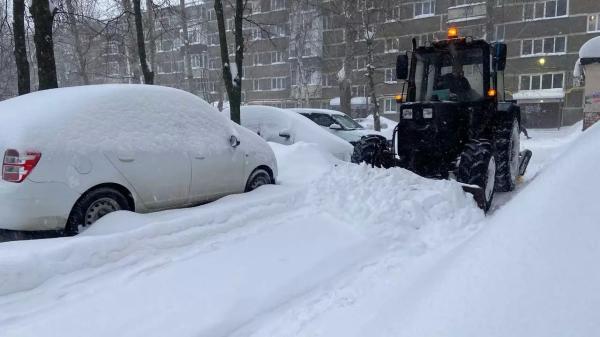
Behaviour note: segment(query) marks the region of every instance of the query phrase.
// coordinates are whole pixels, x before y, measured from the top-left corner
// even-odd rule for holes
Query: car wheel
[[[269,173],[265,170],[260,168],[255,170],[250,176],[246,185],[245,192],[249,192],[254,190],[264,185],[272,184],[273,182],[271,177]]]
[[[75,235],[90,227],[95,222],[107,214],[115,211],[124,210],[130,210],[129,202],[123,194],[113,188],[103,187],[86,192],[74,205],[69,217],[65,230],[67,235]]]

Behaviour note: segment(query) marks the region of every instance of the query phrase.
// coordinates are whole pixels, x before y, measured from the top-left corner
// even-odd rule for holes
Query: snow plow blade
[[[485,205],[485,193],[484,189],[478,186],[470,185],[463,184],[462,187],[465,192],[472,194],[479,208],[484,209]]]
[[[525,150],[519,153],[519,176],[523,176],[525,173],[532,155],[532,151],[528,150]]]

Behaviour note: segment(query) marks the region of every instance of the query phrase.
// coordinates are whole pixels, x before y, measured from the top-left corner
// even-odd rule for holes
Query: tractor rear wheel
[[[496,174],[496,164],[491,144],[485,140],[473,141],[466,145],[461,155],[458,169],[457,180],[462,183],[479,187],[482,191],[481,196],[481,200],[477,200],[480,207],[486,212],[490,209],[493,200]]]
[[[500,192],[508,192],[515,189],[519,168],[520,134],[518,119],[513,119],[515,120],[505,122],[499,126],[496,132],[496,151],[497,167],[495,189]]]

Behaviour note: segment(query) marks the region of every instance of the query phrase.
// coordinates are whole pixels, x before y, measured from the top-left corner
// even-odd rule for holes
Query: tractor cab
[[[429,43],[425,46],[417,47],[414,38],[412,52],[397,57],[396,77],[405,83],[401,94],[396,97],[399,102],[399,122],[394,133],[394,148],[385,148],[384,140],[376,137],[368,137],[355,147],[354,162],[365,162],[384,167],[400,166],[425,177],[444,179],[452,178],[462,183],[465,189],[473,194],[481,207],[485,210],[489,209],[495,191],[509,191],[514,189],[518,175],[523,175],[531,155],[530,151],[520,152],[519,140],[520,122],[520,108],[512,101],[505,101],[503,79],[506,62],[507,48],[504,43],[494,43],[458,36],[458,29],[451,27],[448,32],[448,39]]]

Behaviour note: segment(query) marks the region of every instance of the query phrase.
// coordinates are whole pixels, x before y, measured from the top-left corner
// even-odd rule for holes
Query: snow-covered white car
[[[106,214],[120,209],[143,213],[201,204],[229,194],[244,192],[275,181],[277,174],[277,166],[273,152],[266,142],[251,132],[233,123],[200,98],[180,90],[156,86],[132,85],[100,85],[49,90],[30,94],[0,102],[0,152],[3,158],[0,186],[0,228],[14,230],[64,230],[76,234],[82,226],[88,226]]]
[[[313,122],[294,111],[267,106],[253,106],[241,106],[241,122],[243,126],[258,134],[266,141],[289,145],[299,142],[313,143],[338,158],[345,161],[350,161],[353,151],[353,146],[349,143],[339,138],[324,130]],[[229,115],[229,110],[223,111]]]
[[[308,118],[318,125],[335,135],[345,140],[354,145],[357,142],[364,136],[378,133],[371,130],[367,130],[360,124],[342,112],[333,110],[324,109],[302,108],[289,109],[294,111]]]

